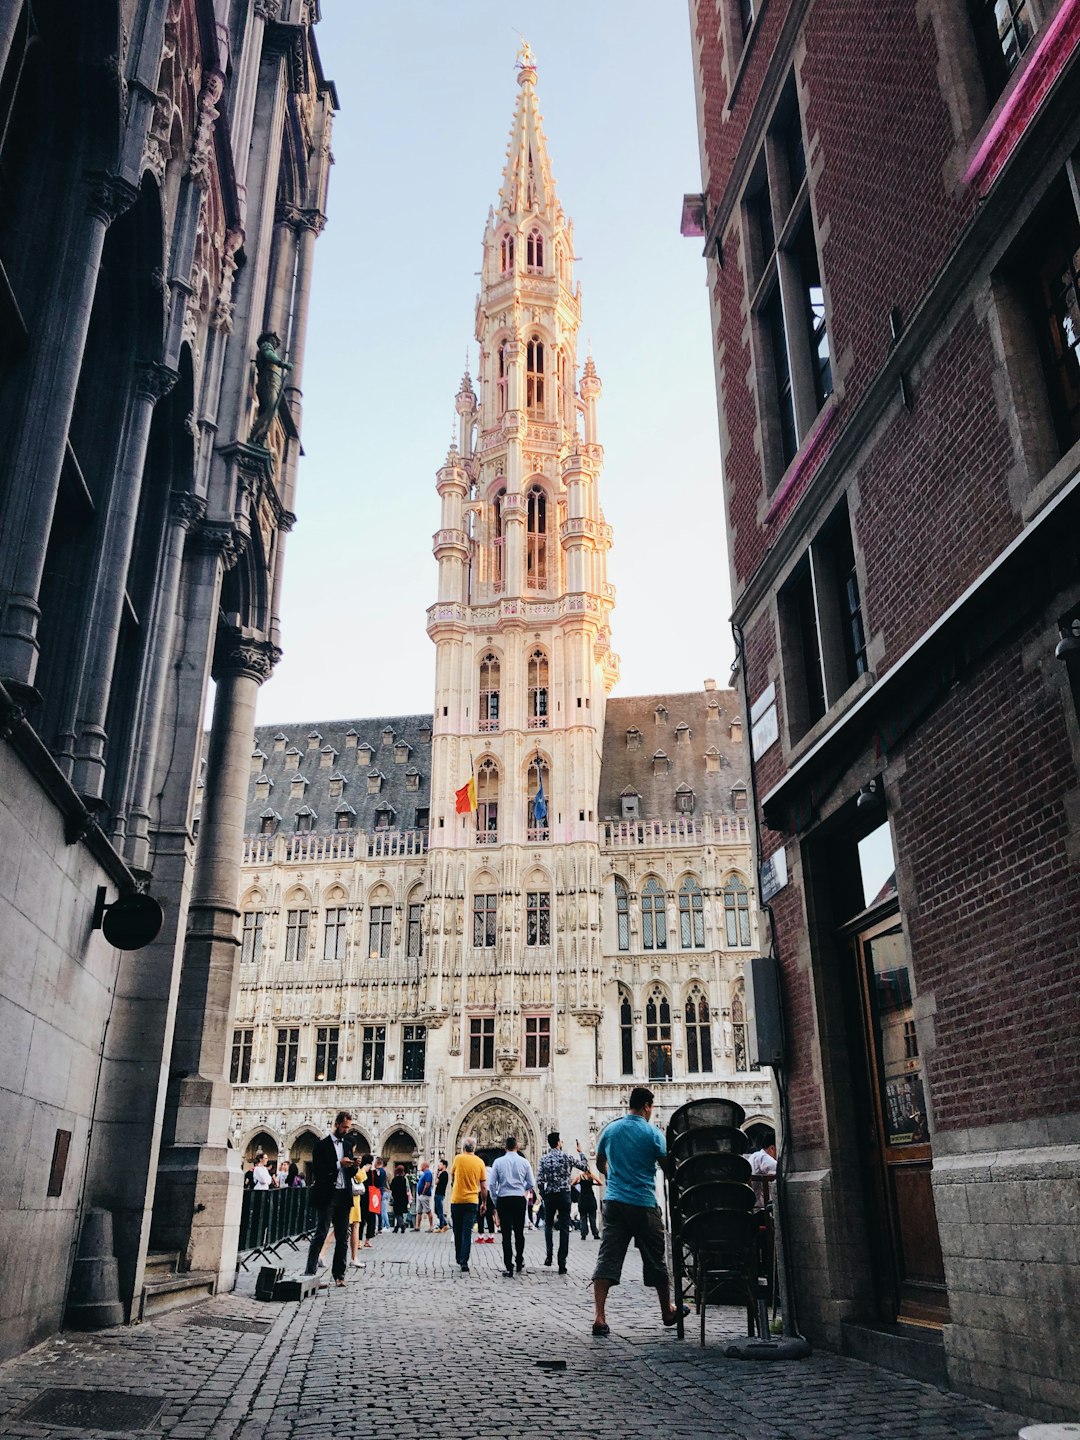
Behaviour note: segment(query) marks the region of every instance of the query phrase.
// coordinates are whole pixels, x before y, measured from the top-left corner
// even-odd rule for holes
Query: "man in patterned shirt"
[[[563,1152],[559,1132],[551,1131],[547,1137],[549,1149],[541,1159],[537,1173],[537,1182],[544,1204],[544,1222],[546,1249],[544,1265],[550,1267],[553,1262],[553,1229],[557,1223],[559,1229],[558,1274],[567,1274],[566,1262],[568,1253],[571,1216],[571,1175],[579,1170],[578,1163]]]

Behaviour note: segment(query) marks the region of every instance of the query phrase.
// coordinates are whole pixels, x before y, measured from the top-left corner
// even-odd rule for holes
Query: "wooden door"
[[[931,1181],[932,1155],[926,1110],[925,1075],[914,1018],[914,983],[899,913],[855,932],[853,945],[862,1010],[871,1121],[867,1160],[876,1213],[873,1217],[878,1252],[879,1302],[883,1319],[938,1325],[947,1322],[949,1313],[942,1254]]]

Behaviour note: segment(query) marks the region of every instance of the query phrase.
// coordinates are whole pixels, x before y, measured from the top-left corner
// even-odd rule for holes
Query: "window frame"
[[[315,1059],[312,1082],[322,1084],[336,1083],[338,1076],[340,1049],[340,1026],[336,1025],[316,1026]]]
[[[495,1014],[469,1015],[469,1071],[478,1073],[491,1072],[495,1070]]]
[[[523,1069],[537,1071],[551,1068],[551,1018],[549,1014],[525,1015],[524,1022]]]
[[[261,960],[265,930],[266,910],[244,910],[242,918],[241,945],[241,964],[256,964]]]
[[[286,963],[301,963],[307,954],[310,938],[310,924],[311,912],[310,908],[293,908],[286,911],[285,949],[284,956]]]
[[[711,1027],[711,1009],[703,986],[696,981],[688,990],[684,1007],[684,1018],[688,1074],[714,1074],[713,1049]]]
[[[673,1028],[670,998],[662,985],[654,984],[647,995],[645,1010],[645,1029],[648,1076],[651,1081],[670,1081],[673,1077]]]
[[[230,1084],[250,1084],[253,1049],[254,1027],[238,1027],[233,1029],[230,1068]]]
[[[668,947],[667,941],[666,912],[666,892],[662,883],[657,876],[651,875],[644,880],[639,893],[639,903],[641,914],[641,927],[642,949],[650,951],[666,951]]]
[[[393,907],[391,902],[380,897],[378,901],[369,904],[367,957],[369,961],[388,961],[391,957],[392,941]]]
[[[705,948],[704,893],[700,885],[693,876],[686,876],[681,882],[677,898],[680,927],[680,948],[684,950]]]
[[[551,894],[550,890],[526,891],[525,932],[525,944],[527,948],[551,947]]]
[[[300,1028],[296,1026],[278,1026],[276,1030],[274,1084],[295,1083],[299,1053]]]
[[[494,949],[497,942],[498,893],[494,891],[474,892],[472,908],[472,949]]]
[[[361,1071],[360,1078],[362,1082],[377,1082],[385,1079],[385,1070],[386,1025],[372,1024],[362,1026],[361,1047]]]
[[[328,905],[324,912],[323,935],[323,951],[322,958],[325,963],[342,963],[347,959],[348,949],[348,905]]]
[[[420,1083],[426,1080],[426,1058],[427,1026],[418,1024],[404,1024],[402,1028],[402,1082],[407,1083]],[[416,1069],[416,1056],[419,1055],[419,1074],[411,1074],[409,1070]]]
[[[747,882],[738,874],[732,874],[725,879],[722,891],[722,902],[724,910],[726,949],[748,949],[752,943],[749,906],[750,892]],[[744,933],[746,938],[740,938]]]

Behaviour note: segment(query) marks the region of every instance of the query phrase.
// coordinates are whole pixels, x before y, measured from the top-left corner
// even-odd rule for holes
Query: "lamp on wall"
[[[1080,656],[1080,615],[1074,615],[1072,618],[1059,622],[1059,630],[1060,638],[1055,649],[1055,658],[1066,661],[1073,661]]]
[[[856,805],[858,810],[865,812],[873,810],[883,810],[885,805],[883,785],[881,779],[876,777],[859,789]]]

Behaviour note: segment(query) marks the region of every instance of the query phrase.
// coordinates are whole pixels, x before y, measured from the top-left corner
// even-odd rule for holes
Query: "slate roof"
[[[733,810],[732,789],[749,784],[749,755],[740,724],[732,738],[732,721],[742,721],[737,692],[729,689],[701,690],[696,692],[609,698],[607,702],[598,813],[600,818],[621,819],[623,793],[639,795],[638,817],[668,822],[677,819],[676,794],[682,785],[694,791],[693,816],[730,814]],[[710,774],[707,762],[708,751],[715,751],[719,769]]]
[[[370,833],[376,828],[376,811],[390,808],[392,829],[417,829],[417,812],[430,806],[431,740],[431,714],[264,725],[257,728],[252,749],[265,755],[261,774],[252,766],[244,831],[250,835],[259,833],[262,815],[268,808],[281,817],[280,832],[287,835],[295,831],[295,816],[306,809],[313,813],[312,831],[335,831],[337,813],[351,809],[351,827]],[[368,778],[373,771],[381,777],[379,792],[370,794]],[[331,781],[343,781],[341,795],[331,795]],[[293,795],[294,780],[302,781],[303,794]],[[417,789],[408,789],[407,780],[416,776]]]

